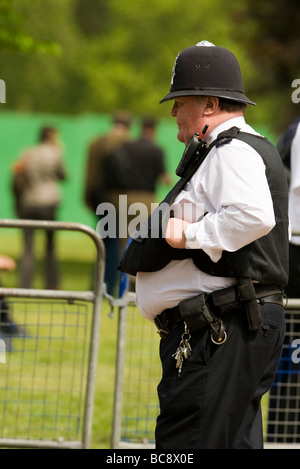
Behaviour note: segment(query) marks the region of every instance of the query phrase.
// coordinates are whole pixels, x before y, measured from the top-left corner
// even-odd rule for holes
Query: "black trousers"
[[[21,288],[31,288],[34,274],[35,261],[34,256],[34,240],[35,230],[30,228],[24,228],[24,244],[23,253],[21,261]],[[50,289],[56,289],[58,286],[58,271],[57,262],[55,254],[55,231],[45,231],[46,242],[44,260],[45,268],[44,266],[45,274],[45,288]],[[41,220],[47,220],[52,221],[56,220],[56,207],[50,206],[40,207],[24,208],[20,211],[19,216],[24,219]]]
[[[179,344],[184,330],[181,326],[160,342],[160,351],[163,373],[158,389],[160,405],[160,414],[157,420],[156,433],[156,449],[263,449],[263,442],[261,408],[261,397],[269,390],[275,375],[281,353],[285,331],[284,309],[280,305],[266,303],[261,308],[264,325],[257,333],[249,331],[245,313],[241,310],[222,316],[228,336],[224,344],[216,345],[211,342],[208,328],[192,332],[190,342],[192,349],[192,355],[184,361],[180,378],[176,366],[176,362],[173,356]]]

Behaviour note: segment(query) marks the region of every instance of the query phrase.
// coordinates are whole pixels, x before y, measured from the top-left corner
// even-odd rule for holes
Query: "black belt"
[[[238,295],[237,288],[234,286],[205,295],[205,303],[216,315],[221,316],[234,310],[243,308],[243,305],[240,300]],[[180,324],[184,322],[178,305],[172,308],[166,309],[155,318],[154,321],[160,335],[164,338],[171,332],[177,328]],[[285,297],[280,287],[274,286],[266,286],[259,284],[254,284],[256,300],[259,304],[270,303],[278,304],[284,307],[285,303]]]

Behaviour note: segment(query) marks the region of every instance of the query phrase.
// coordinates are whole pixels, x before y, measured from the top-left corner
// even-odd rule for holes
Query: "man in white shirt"
[[[202,163],[188,179],[183,176],[183,188],[170,203],[170,212],[175,215],[169,218],[164,239],[153,240],[150,232],[147,240],[134,239],[119,268],[137,275],[136,285],[137,305],[144,316],[155,323],[161,336],[160,353],[163,371],[158,390],[160,409],[156,430],[156,445],[158,449],[261,448],[263,444],[260,404],[261,397],[271,386],[280,356],[285,331],[282,287],[287,283],[288,247],[288,192],[280,156],[271,144],[257,134],[244,120],[245,105],[254,103],[243,94],[241,74],[236,57],[228,50],[204,41],[182,51],[177,57],[174,66],[170,92],[162,101],[175,100],[170,114],[176,118],[178,129],[177,139],[187,146],[195,133],[199,134],[208,125],[204,138],[210,146]]]
[[[177,205],[196,204],[203,207],[203,211],[208,213],[199,223],[196,219],[185,220],[171,217],[166,239],[172,247],[181,247],[202,249],[216,262],[220,257],[223,250],[234,251],[267,233],[275,224],[273,205],[262,159],[255,150],[243,142],[236,140],[222,149],[213,148],[207,158],[182,192],[178,195],[171,207],[175,212]],[[184,266],[185,275],[182,279],[183,260],[173,261],[155,274],[139,272],[137,276],[137,305],[144,316],[151,320],[160,312],[177,304],[179,300],[185,299],[202,291],[209,292],[235,284],[235,279],[211,276],[196,268],[192,260],[187,259]],[[212,130],[208,137],[211,142],[220,132],[235,125],[245,132],[256,133],[245,122],[241,113],[236,117],[232,117]],[[196,98],[200,103],[195,104],[195,97],[178,98],[182,103],[182,107],[201,106],[200,98]],[[222,180],[226,176],[228,183],[221,187]],[[220,113],[220,120],[228,116],[227,113]],[[177,237],[172,237],[173,226],[177,233]],[[172,114],[178,105],[176,98]],[[180,120],[179,129],[185,126]],[[202,121],[197,128],[205,127]],[[237,224],[233,237],[232,228]],[[202,98],[204,101],[217,98]],[[205,117],[205,123],[210,122],[209,118]],[[185,237],[179,237],[183,230]],[[243,182],[243,192],[239,189]]]
[[[286,288],[287,295],[291,298],[300,298],[300,129],[299,118],[291,125],[296,125],[298,123],[296,130],[290,145],[290,164],[289,207],[289,214],[292,233],[289,250],[290,253],[289,258],[290,259],[289,266],[289,282]]]

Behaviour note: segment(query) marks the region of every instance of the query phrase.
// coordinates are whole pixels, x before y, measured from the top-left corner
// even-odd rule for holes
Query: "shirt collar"
[[[245,121],[244,116],[239,116],[230,119],[226,121],[219,125],[211,131],[206,140],[210,143],[217,138],[218,134],[235,126],[236,127],[241,128],[245,126],[246,125]]]

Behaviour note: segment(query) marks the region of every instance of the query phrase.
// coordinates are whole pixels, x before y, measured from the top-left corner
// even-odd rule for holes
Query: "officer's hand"
[[[183,229],[189,224],[186,221],[178,218],[170,218],[167,227],[165,237],[166,241],[170,246],[174,248],[181,249],[185,248],[186,239],[185,238]]]

